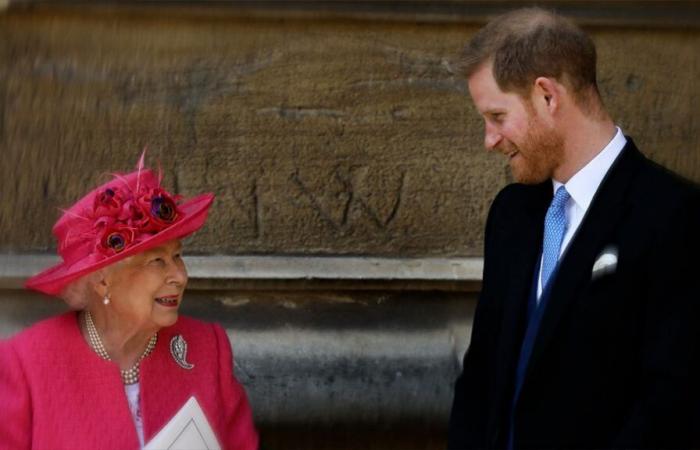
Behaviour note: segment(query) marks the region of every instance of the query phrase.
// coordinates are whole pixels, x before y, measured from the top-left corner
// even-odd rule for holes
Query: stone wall
[[[208,224],[194,239],[189,249],[197,253],[255,254],[348,254],[396,256],[480,256],[484,221],[491,200],[508,179],[505,160],[482,149],[482,124],[470,103],[463,81],[450,63],[477,26],[460,23],[431,23],[293,18],[167,15],[167,11],[47,9],[11,10],[0,16],[0,183],[0,251],[38,251],[53,247],[50,229],[60,210],[112,171],[131,171],[142,149],[147,146],[150,164],[163,166],[166,185],[187,196],[209,190],[218,196]],[[700,33],[696,30],[595,27],[590,30],[600,50],[600,89],[615,119],[647,155],[695,180],[700,180],[700,127],[695,109],[700,102]]]

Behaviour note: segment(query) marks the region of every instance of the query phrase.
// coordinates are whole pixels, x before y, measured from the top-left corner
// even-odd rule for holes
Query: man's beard
[[[561,165],[563,158],[564,139],[555,129],[547,129],[536,117],[531,117],[528,126],[528,132],[523,141],[518,145],[509,143],[509,151],[516,150],[520,153],[514,157],[518,159],[510,163],[511,171],[516,182],[526,184],[537,184],[553,178],[554,170]]]

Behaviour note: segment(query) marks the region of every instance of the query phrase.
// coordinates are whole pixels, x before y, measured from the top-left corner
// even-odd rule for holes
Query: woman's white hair
[[[66,286],[60,294],[59,297],[65,301],[72,310],[82,310],[86,308],[89,303],[99,297],[94,286],[99,281],[101,277],[98,272],[92,272],[77,279]]]

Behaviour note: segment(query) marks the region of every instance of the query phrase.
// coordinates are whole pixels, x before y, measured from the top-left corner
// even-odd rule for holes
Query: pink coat
[[[68,313],[38,323],[8,340],[0,343],[0,450],[26,449],[67,450],[92,449],[138,449],[139,442],[117,366],[102,359],[92,351],[80,333],[76,313]],[[249,450],[257,449],[258,441],[245,391],[232,374],[232,355],[229,342],[221,327],[181,316],[175,325],[161,330],[153,353],[141,363],[140,374],[141,405],[145,442],[149,441],[169,420],[192,395],[196,397],[223,448]],[[180,334],[188,345],[186,360],[195,366],[190,371],[177,364],[170,351],[170,338]]]

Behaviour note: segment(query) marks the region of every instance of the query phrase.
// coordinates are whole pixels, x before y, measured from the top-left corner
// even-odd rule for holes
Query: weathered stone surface
[[[144,145],[149,147],[149,161],[162,164],[167,186],[187,195],[210,190],[218,195],[207,226],[193,238],[190,249],[200,253],[363,254],[394,256],[472,256],[481,254],[484,218],[491,200],[508,179],[505,161],[482,150],[482,124],[471,106],[462,81],[449,62],[476,28],[463,25],[348,21],[270,20],[168,18],[166,14],[36,13],[12,10],[0,17],[0,250],[33,251],[53,247],[49,231],[59,212],[113,170],[130,171]],[[688,31],[598,28],[591,30],[599,46],[601,91],[616,119],[648,155],[693,179],[700,180],[700,132],[697,120],[700,32]]]

